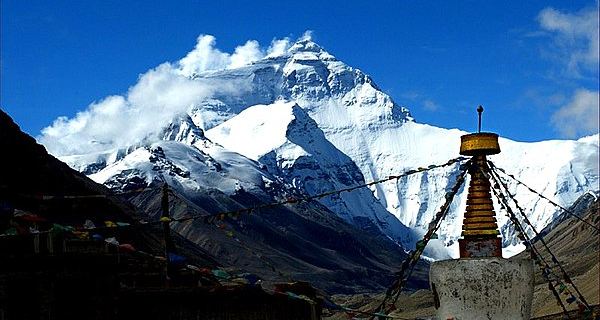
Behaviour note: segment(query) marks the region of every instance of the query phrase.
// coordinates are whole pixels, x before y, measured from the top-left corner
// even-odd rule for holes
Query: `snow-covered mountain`
[[[276,102],[270,105],[257,105],[247,108],[238,115],[206,132],[207,137],[229,149],[261,163],[275,176],[310,195],[320,194],[328,191],[341,189],[361,184],[365,181],[361,172],[353,161],[329,142],[314,120],[303,109],[293,102]],[[351,193],[340,193],[323,198],[321,202],[345,220],[359,226],[374,223],[394,239],[404,243],[413,241],[412,231],[387,212],[369,189],[359,189]]]
[[[309,38],[303,38],[290,46],[245,65],[207,70],[191,68],[188,61],[171,66],[178,77],[186,79],[186,95],[198,94],[194,86],[204,86],[208,83],[231,84],[239,89],[234,95],[230,89],[182,100],[184,112],[177,113],[166,126],[158,126],[153,134],[142,137],[132,144],[83,153],[58,151],[48,139],[40,138],[56,156],[97,181],[121,189],[166,179],[186,193],[201,192],[211,187],[230,194],[241,188],[259,196],[267,194],[278,188],[310,194],[350,186],[399,174],[407,170],[445,162],[457,156],[462,132],[455,129],[443,129],[415,122],[410,113],[381,91],[370,77],[338,60]],[[322,203],[346,221],[361,225],[366,221],[376,226],[392,239],[410,247],[414,245],[415,237],[422,234],[442,202],[458,171],[458,164],[374,186],[372,190],[360,190],[322,199]],[[490,159],[560,204],[568,206],[585,192],[598,190],[598,135],[575,140],[524,143],[500,139],[502,153]],[[460,235],[466,195],[462,189],[441,229],[439,240],[434,240],[426,253],[436,258],[458,255],[456,240]],[[560,214],[554,207],[511,181],[509,186],[523,207],[527,208],[530,219],[540,230]],[[504,216],[498,215],[505,246],[511,247],[519,244]]]

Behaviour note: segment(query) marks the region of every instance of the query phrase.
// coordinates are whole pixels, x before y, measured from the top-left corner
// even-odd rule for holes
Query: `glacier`
[[[242,66],[201,71],[180,63],[172,65],[180,76],[197,82],[198,87],[210,82],[233,83],[240,88],[236,95],[227,90],[196,99],[181,99],[194,102],[181,108],[186,110],[173,118],[166,127],[156,127],[156,134],[141,138],[136,144],[86,153],[62,153],[47,145],[49,151],[75,169],[110,187],[121,189],[165,180],[185,193],[201,192],[213,187],[229,195],[243,189],[262,197],[274,188],[293,189],[309,195],[380,179],[420,167],[443,163],[458,156],[461,135],[467,133],[456,129],[444,129],[416,122],[406,107],[401,106],[379,88],[367,74],[340,61],[306,36],[283,50]],[[419,173],[364,189],[321,199],[321,203],[350,223],[361,224],[368,220],[389,237],[407,249],[414,248],[414,241],[424,233],[459,171],[459,164]],[[528,143],[500,138],[501,154],[489,157],[497,165],[563,206],[568,206],[584,193],[599,190],[598,169],[598,134],[576,140],[557,140]],[[431,241],[424,255],[438,259],[458,256],[457,240],[460,236],[463,214],[466,204],[466,192],[464,187],[457,196],[438,233],[439,238]],[[561,214],[555,207],[508,179],[509,189],[516,197],[537,230],[541,230]],[[516,253],[522,248],[507,219],[496,207],[506,256]]]

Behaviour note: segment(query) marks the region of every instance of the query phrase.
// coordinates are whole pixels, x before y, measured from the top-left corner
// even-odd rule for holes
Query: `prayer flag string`
[[[548,245],[530,221],[524,211],[520,206],[514,196],[509,192],[507,184],[503,181],[495,169],[496,168],[490,161],[490,175],[495,184],[500,192],[504,192],[511,199],[525,223],[529,226],[536,236],[536,239],[541,243],[552,258],[552,260],[560,270],[564,278],[565,282],[572,286],[578,295],[578,298],[585,307],[589,310],[592,310],[586,300],[579,290],[575,285]],[[547,280],[552,288],[553,294],[558,295],[555,291],[552,281],[549,277],[552,272],[552,270],[547,262],[536,248],[527,234],[520,224],[516,217],[510,220],[517,224],[521,230],[523,236],[530,245],[534,253],[531,257],[540,259],[544,265],[542,274]],[[506,198],[501,198],[505,205],[506,211],[513,214]],[[557,281],[562,285],[561,277],[556,276]],[[569,299],[571,304],[574,300]]]

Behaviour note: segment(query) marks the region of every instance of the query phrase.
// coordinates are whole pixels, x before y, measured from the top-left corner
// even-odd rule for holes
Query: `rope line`
[[[536,261],[542,271],[550,269],[548,264],[539,251],[534,245],[531,239],[527,234],[502,192],[500,185],[496,182],[491,189],[502,207],[515,227],[519,237],[524,241],[527,250],[530,250],[532,258]],[[557,302],[561,307],[568,320],[570,317],[566,308],[561,298],[547,272],[542,272],[543,277],[547,281],[549,290],[551,291]],[[492,173],[490,175],[494,181],[496,180]]]
[[[405,320],[409,320],[409,318],[398,317],[396,316],[392,316],[377,312],[361,311],[361,310],[349,308],[341,306],[344,311],[348,313],[353,313],[365,315],[373,317],[378,317],[378,319],[394,319]]]
[[[181,222],[203,218],[208,223],[213,222],[215,218],[219,218],[219,220],[223,220],[225,216],[237,216],[243,213],[248,213],[262,209],[271,208],[281,206],[288,204],[297,204],[323,198],[328,196],[345,192],[350,192],[359,189],[402,178],[414,174],[448,166],[466,160],[465,156],[448,160],[445,164],[431,165],[427,167],[420,167],[416,169],[409,170],[399,175],[392,175],[385,178],[354,186],[341,189],[333,190],[310,196],[295,198],[288,198],[287,200],[257,205],[252,207],[248,207],[234,210],[218,212],[211,214],[200,214],[177,218],[170,218],[162,217],[158,220],[152,221],[146,221],[142,219],[133,222],[143,225],[157,224],[167,222]],[[89,198],[95,196],[101,196],[106,197],[106,195],[86,195],[76,196],[74,195],[68,196],[46,195],[46,199],[57,198],[75,199],[76,198]],[[112,227],[80,228],[74,230],[79,231],[92,231],[97,229],[112,228],[119,228],[123,226],[110,226]],[[124,193],[142,192],[157,189],[155,188],[144,188],[131,191]],[[13,236],[19,235],[12,235],[0,234],[0,237]],[[25,195],[32,197],[40,197],[37,195]],[[37,233],[46,233],[50,231],[40,231]],[[169,194],[175,195],[174,191]]]
[[[420,241],[417,242],[416,249],[412,251],[403,262],[400,269],[396,274],[396,278],[386,292],[385,296],[379,305],[374,309],[374,313],[382,313],[385,309],[385,313],[390,313],[395,307],[395,305],[402,290],[407,281],[410,277],[422,253],[432,236],[439,228],[444,217],[445,217],[456,194],[460,189],[464,182],[470,164],[470,160],[463,167],[450,191],[445,196],[445,202],[440,208],[436,215],[429,225],[428,230]],[[393,297],[393,302],[386,308],[387,301]],[[408,272],[405,274],[406,269]]]
[[[464,160],[467,158],[459,157],[439,165],[431,165],[426,168],[421,167],[414,170],[409,170],[402,174],[390,176],[386,178],[347,188],[326,192],[311,196],[264,204],[252,207],[211,214],[195,215],[187,217],[177,218],[172,219],[173,222],[183,222],[200,218],[204,219],[205,223],[213,223],[218,216],[222,221],[225,216],[236,216],[245,213],[251,213],[252,211],[280,206],[288,204],[298,204],[303,202],[307,202],[343,192],[350,192],[362,188],[367,187],[389,181],[399,179],[406,176],[426,171],[451,165]],[[434,230],[429,231],[425,236],[427,242],[435,230],[439,227],[439,222],[445,215],[449,209],[449,204],[442,206],[443,215],[438,214],[438,221]],[[410,261],[414,259],[415,263],[411,267],[407,276],[402,282],[405,282],[410,276],[424,248],[413,252],[415,257],[406,261]],[[457,180],[457,186],[451,190],[456,190],[452,196],[452,199],[464,180],[466,169],[462,173]],[[272,269],[275,269],[274,265],[259,255],[259,259]],[[291,279],[291,276],[278,272],[278,275],[285,278]],[[398,290],[395,300],[397,300],[400,290]],[[247,248],[246,249],[254,253],[253,249]],[[181,197],[173,193],[173,195],[181,199]],[[372,316],[377,313],[371,313]]]
[[[134,193],[139,193],[152,190],[157,189],[156,187],[152,188],[142,188],[128,191],[124,191],[120,192],[111,191],[112,194],[94,194],[84,195],[86,194],[78,195],[62,195],[52,194],[54,195],[46,194],[35,194],[13,193],[18,196],[32,199],[43,200],[69,199],[85,199],[102,198],[106,198],[112,195],[124,195]],[[9,189],[5,186],[1,186],[0,188],[4,188]]]
[[[228,237],[232,238],[237,244],[244,249],[249,253],[259,259],[265,266],[269,267],[272,271],[277,273],[278,276],[287,280],[288,281],[292,282],[295,280],[289,274],[285,274],[282,272],[262,254],[258,253],[256,249],[253,249],[248,246],[236,236],[233,232],[233,228],[230,227],[230,230],[226,230],[227,228],[227,224],[223,223],[220,225],[215,221],[209,225],[215,226],[217,230],[221,231]],[[174,196],[179,197],[178,195],[173,194]]]
[[[350,192],[362,188],[368,187],[404,177],[414,174],[452,165],[468,159],[464,157],[458,157],[447,161],[446,163],[409,170],[399,175],[391,175],[386,178],[346,188],[324,192],[316,195],[288,199],[284,201],[273,202],[246,208],[209,214],[193,215],[187,217],[177,218],[161,217],[160,220],[147,222],[143,220],[135,221],[141,225],[157,224],[167,222],[183,222],[203,218],[205,223],[215,223],[215,218],[219,217],[221,221],[226,216],[236,216],[245,212],[250,213],[256,210],[281,206],[288,204],[297,204],[319,199],[344,192]],[[411,264],[408,274],[398,283],[399,289],[395,299],[396,301],[403,285],[410,276],[426,244],[433,233],[439,226],[439,222],[445,215],[449,209],[449,205],[444,205],[436,217],[435,229],[430,223],[430,230],[424,238],[425,241],[420,249],[413,251],[410,260],[407,259],[403,265]],[[285,275],[276,269],[274,265],[250,248],[242,244],[242,241],[235,241],[247,250],[255,255],[266,265],[276,272],[282,278],[292,279],[290,275]],[[403,319],[384,315],[380,312],[367,312],[341,307],[352,312],[368,315],[393,319]],[[463,169],[462,174],[458,177],[456,185],[450,198],[447,195],[446,199],[451,200],[464,180],[466,169]],[[81,196],[50,196],[42,197],[43,200],[61,198],[65,199],[90,198],[90,194]],[[78,230],[74,229],[72,231],[80,231],[91,232],[95,230],[117,228],[122,226],[114,224],[110,227],[97,227]],[[145,188],[121,193],[120,194],[134,193],[148,191],[156,188]],[[168,193],[181,199],[183,199],[172,191]],[[227,234],[227,231],[215,224],[218,228]],[[38,233],[48,233],[52,230],[41,231]],[[0,235],[1,236],[14,236],[12,235]],[[107,195],[99,195],[104,197]]]
[[[567,319],[571,318],[570,317],[566,308],[560,296],[550,278],[550,274],[545,270],[551,270],[547,262],[540,253],[538,249],[534,245],[532,241],[525,231],[523,227],[520,223],[504,197],[494,189],[492,188],[502,207],[508,214],[511,220],[517,229],[517,231],[524,241],[527,249],[531,250],[531,258],[535,261],[542,271],[542,275],[548,284],[548,288],[552,293]]]
[[[508,191],[508,187],[504,181],[500,178],[497,172],[492,167],[491,171],[491,176],[494,181],[505,190],[505,192],[515,205],[524,222],[532,229],[536,236],[536,237],[548,252],[551,256],[552,262],[556,264],[560,270],[566,282],[572,286],[578,295],[579,300],[583,303],[588,310],[592,310],[583,295],[577,287],[573,282],[568,274],[543,238],[538,232],[528,218],[523,210],[518,203],[514,196]]]
[[[324,192],[316,195],[299,198],[294,201],[286,201],[277,203],[278,205],[312,200],[343,192],[347,192],[366,187],[378,184],[392,180],[396,180],[409,175],[451,165],[458,162],[468,159],[464,157],[457,157],[443,164],[433,165],[426,167],[419,167],[416,169],[409,170],[399,175],[391,175],[386,178],[351,187]],[[101,194],[79,195],[59,195],[33,194],[28,194],[16,193],[20,196],[41,200],[64,199],[76,199],[99,198],[105,198],[111,195]],[[122,195],[134,193],[140,193],[157,189],[157,187],[146,187],[133,190],[117,192],[112,192],[112,195]],[[0,186],[2,188],[9,188],[6,186]]]
[[[588,225],[600,233],[600,229],[577,215],[570,210],[558,204],[554,201],[545,196],[539,192],[530,187],[526,184],[517,178],[513,175],[508,173],[502,168],[496,166],[490,161],[487,162],[491,166],[492,170],[497,170],[501,172],[529,190],[531,192],[546,200],[553,205],[558,208],[559,208],[568,214],[572,216],[578,220]]]
[[[513,224],[517,233],[531,252],[532,257],[539,265],[550,290],[560,305],[567,318],[569,318],[568,312],[553,282],[561,287],[561,293],[566,287],[561,278],[574,289],[578,296],[579,301],[589,310],[591,309],[581,292],[573,282],[546,242],[537,231],[513,195],[509,191],[507,184],[497,171],[499,171],[527,189],[578,220],[590,226],[596,231],[600,229],[532,188],[505,170],[488,161],[489,169],[484,174],[495,182],[492,191]],[[241,214],[291,204],[306,203],[333,195],[349,192],[405,177],[414,174],[448,166],[468,159],[464,157],[458,157],[441,164],[409,170],[399,175],[391,175],[385,178],[353,186],[312,195],[291,198],[281,201],[260,204],[255,206],[209,214],[194,214],[177,218],[162,217],[158,220],[147,222],[143,220],[134,221],[134,224],[124,223],[116,225],[88,228],[79,228],[67,227],[70,232],[89,232],[134,226],[169,222],[184,222],[201,218],[207,223],[213,225],[234,239],[238,244],[257,257],[280,276],[288,279],[292,278],[283,274],[271,263],[251,248],[243,244],[239,238],[230,235],[231,230],[226,230],[227,224],[223,223],[219,224],[216,219],[222,220],[230,216],[236,217]],[[461,166],[461,170],[452,188],[445,196],[445,201],[429,225],[428,230],[420,241],[416,242],[416,249],[411,251],[395,274],[395,279],[387,290],[385,296],[379,305],[372,311],[362,311],[340,306],[345,311],[369,316],[373,319],[377,318],[402,319],[388,315],[393,309],[405,284],[411,276],[426,246],[440,226],[442,221],[445,217],[455,196],[464,183],[468,169],[472,164],[470,160]],[[523,226],[523,222],[532,229],[536,237],[550,255],[552,261],[560,270],[562,277],[555,274],[550,265],[535,245]],[[110,195],[102,194],[80,195],[19,195],[42,200],[61,199],[82,199],[105,198]],[[157,188],[146,188],[114,193],[116,195],[123,195],[153,190]],[[507,199],[512,200],[517,212],[522,216],[522,222],[518,218]],[[41,234],[55,232],[51,229],[46,231],[39,231],[31,234]],[[174,192],[169,193],[180,199],[185,200]],[[2,234],[0,237],[15,236]],[[552,280],[551,275],[557,278]]]
[[[238,215],[256,210],[266,209],[281,206],[288,204],[294,204],[305,203],[323,198],[329,196],[346,192],[350,192],[359,189],[379,184],[393,180],[397,180],[410,175],[452,165],[467,159],[463,157],[459,157],[450,160],[443,164],[435,165],[431,165],[425,168],[420,166],[418,169],[409,170],[399,175],[392,175],[385,178],[354,186],[335,190],[329,191],[314,195],[295,198],[288,198],[287,200],[261,204],[256,206],[243,208],[235,210],[228,211],[210,214],[196,215],[172,219],[174,221],[181,222],[201,218],[208,219],[218,217],[222,218],[225,216],[234,215]]]

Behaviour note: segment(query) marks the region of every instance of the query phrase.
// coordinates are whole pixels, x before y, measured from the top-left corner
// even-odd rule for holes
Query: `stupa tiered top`
[[[469,169],[470,183],[468,191],[466,211],[464,217],[462,231],[463,240],[459,238],[460,258],[476,257],[501,257],[501,241],[490,191],[490,182],[485,172],[489,172],[486,156],[500,153],[500,148],[498,142],[498,135],[494,133],[481,132],[481,117],[483,109],[480,105],[477,110],[479,115],[478,133],[463,135],[461,138],[460,155],[472,156],[471,165]]]

